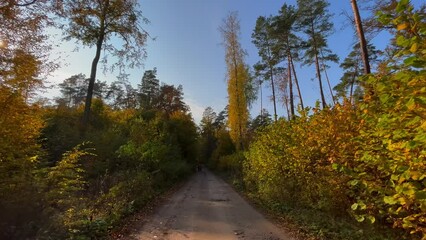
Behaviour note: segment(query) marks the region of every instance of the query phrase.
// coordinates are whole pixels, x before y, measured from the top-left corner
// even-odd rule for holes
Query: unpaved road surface
[[[195,175],[183,188],[174,194],[146,223],[141,229],[131,234],[125,239],[162,240],[234,240],[238,239],[257,240],[295,240],[285,232],[267,220],[234,191],[228,184],[207,170],[203,170]]]

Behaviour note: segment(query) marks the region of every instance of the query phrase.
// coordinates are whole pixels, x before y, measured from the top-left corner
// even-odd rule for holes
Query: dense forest
[[[259,17],[253,27],[252,42],[258,48],[259,60],[253,67],[245,63],[246,53],[240,42],[240,29],[238,13],[230,13],[219,28],[225,52],[228,106],[217,114],[211,107],[206,108],[199,126],[195,123],[183,95],[183,87],[160,82],[156,68],[145,71],[138,85],[133,87],[126,77],[126,69],[140,67],[146,56],[145,44],[149,35],[141,26],[149,21],[142,14],[137,0],[112,0],[90,1],[6,0],[0,4],[0,239],[102,239],[127,216],[131,215],[179,182],[191,176],[200,163],[225,175],[234,185],[251,199],[276,214],[288,217],[298,224],[311,224],[310,230],[318,239],[426,239],[426,6],[415,7],[407,0],[374,1],[369,19],[360,19],[357,0],[347,1],[353,8],[353,27],[359,39],[347,57],[341,62],[329,46],[327,39],[333,32],[333,20],[327,0],[298,0],[296,6],[284,4],[275,15]],[[37,95],[47,76],[60,66],[48,56],[53,47],[46,29],[54,28],[63,31],[64,40],[95,49],[89,76],[78,72],[59,83],[60,94],[49,104]],[[305,106],[296,67],[302,64],[313,69],[320,92],[316,106]],[[273,114],[262,108],[258,116],[250,117],[250,107],[262,92],[262,84],[270,85]],[[393,36],[389,46],[379,52],[370,40],[378,31],[387,31]],[[339,63],[344,72],[339,84],[332,88],[327,73],[329,61]],[[110,82],[97,80],[97,70],[102,67],[120,72],[117,80]],[[286,108],[287,116],[278,116],[279,102]],[[330,91],[332,102],[326,102],[325,91]],[[111,60],[101,58],[101,52],[108,52]],[[322,224],[310,213],[328,221]],[[301,215],[318,222],[301,221]]]

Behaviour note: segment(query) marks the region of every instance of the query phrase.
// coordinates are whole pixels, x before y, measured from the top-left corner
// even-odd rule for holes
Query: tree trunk
[[[260,91],[260,111],[262,123],[264,119],[263,118],[263,98],[262,100],[263,96],[262,83],[261,79],[260,81],[259,79]]]
[[[272,91],[273,99],[274,115],[274,119],[276,123],[277,120],[276,104],[276,100],[275,91],[274,84],[273,71],[271,67],[270,71],[271,77],[271,83]]]
[[[284,99],[284,101],[287,113],[287,118],[289,122],[291,120],[290,116],[290,112],[289,107],[287,94],[285,94]]]
[[[356,27],[360,42],[360,46],[364,65],[364,73],[366,74],[370,74],[371,72],[367,47],[367,45],[363,29],[362,23],[357,4],[357,0],[351,0],[352,9],[353,9]]]
[[[271,51],[269,47],[268,46],[267,51],[269,60],[268,64],[270,69],[271,80],[272,94],[273,99],[274,113],[274,120],[276,123],[277,119],[276,104],[276,99],[274,85],[274,78],[273,65],[271,63],[271,59],[272,59],[271,55]]]
[[[350,97],[349,101],[351,104],[355,104],[355,101],[353,101],[353,90],[355,82],[355,80],[357,76],[356,75],[358,74],[356,74],[358,71],[358,64],[356,64],[355,67],[355,69],[353,73],[351,82],[350,91]]]
[[[233,55],[234,70],[235,76],[235,83],[237,100],[238,122],[239,133],[238,134],[239,136],[238,149],[244,151],[243,139],[242,128],[242,124],[243,124],[241,120],[242,119],[241,114],[241,109],[239,96],[238,89],[238,63],[235,55],[236,53],[235,49],[234,48]]]
[[[327,105],[326,102],[323,89],[321,75],[319,64],[318,56],[319,55],[315,54],[315,62],[317,74],[319,82],[320,92],[322,103],[322,107],[325,108],[326,108]]]
[[[352,103],[353,99],[353,91],[354,83],[355,73],[353,76],[353,79],[350,86],[350,96],[349,100],[350,104],[354,104]]]
[[[104,16],[102,16],[100,25],[99,36],[97,40],[96,47],[96,53],[91,66],[91,72],[90,76],[88,89],[86,98],[85,102],[85,106],[83,118],[83,130],[85,131],[88,125],[90,116],[91,106],[93,94],[94,84],[96,79],[97,67],[99,61],[103,43],[105,35],[105,16],[108,6],[108,0],[107,3],[103,11]]]
[[[331,86],[329,78],[327,73],[326,66],[324,62],[324,61],[322,63],[324,72],[326,77],[327,82],[332,99],[334,105],[335,103],[336,105],[335,99]],[[322,59],[323,58],[324,59],[324,56],[321,50]]]
[[[294,104],[293,88],[291,72],[291,63],[289,55],[288,57],[288,77],[287,77],[289,85],[289,89],[290,107],[290,111],[291,115],[290,119],[293,119],[295,115]]]
[[[91,71],[89,82],[88,90],[85,102],[85,106],[83,120],[83,124],[84,128],[86,128],[88,124],[90,116],[91,106],[92,99],[93,95],[94,84],[96,79],[97,67],[100,58],[100,54],[102,49],[103,37],[103,35],[101,35],[98,40],[97,44],[96,45],[96,54],[92,62]]]
[[[298,80],[296,72],[294,65],[293,60],[291,53],[289,54],[290,58],[291,66],[293,71],[293,75],[295,80],[296,85],[300,100],[301,108],[304,109],[303,99],[302,96],[301,91],[300,89]]]
[[[314,28],[313,23],[311,23],[311,27],[313,42],[314,46],[315,58],[315,63],[317,75],[319,82],[320,92],[322,103],[322,107],[325,108],[326,108],[327,105],[325,99],[322,83],[320,68],[319,64],[318,53],[317,44],[316,46],[315,32]]]

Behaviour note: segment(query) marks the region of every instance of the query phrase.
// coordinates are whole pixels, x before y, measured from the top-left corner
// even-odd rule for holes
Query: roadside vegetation
[[[306,64],[319,64],[323,61],[336,60],[332,55],[326,56],[321,53],[321,49],[328,53],[326,40],[330,25],[330,17],[327,12],[327,2],[319,0],[310,3],[300,0],[296,7],[284,5],[277,16],[259,17],[253,36],[254,42],[258,47],[261,61],[254,67],[261,81],[272,81],[280,76],[272,73],[281,71],[277,64],[284,62],[283,93],[283,102],[288,111],[288,117],[275,120],[264,110],[255,118],[247,123],[247,130],[243,138],[244,148],[239,147],[241,140],[236,141],[232,134],[232,125],[230,130],[217,124],[211,109],[206,110],[201,127],[202,148],[212,167],[228,173],[233,183],[261,206],[273,213],[299,226],[309,235],[322,239],[425,239],[426,187],[425,147],[426,79],[425,65],[426,61],[425,36],[426,29],[424,7],[416,9],[406,0],[385,6],[376,5],[376,26],[389,28],[394,38],[380,57],[379,61],[376,56],[377,52],[370,45],[370,64],[376,67],[369,73],[365,71],[365,62],[361,61],[363,55],[358,45],[341,66],[346,70],[341,82],[335,89],[338,93],[332,103],[326,103],[323,97],[315,107],[302,107],[302,95],[297,96],[300,100],[296,111],[292,86],[297,86],[292,61],[302,61],[295,56],[302,56]],[[325,25],[309,29],[311,19]],[[320,86],[320,77],[325,69],[316,66]],[[233,76],[229,74],[228,84],[233,84]],[[283,35],[289,40],[282,44]],[[231,100],[228,109],[234,108]],[[298,37],[300,41],[289,41]],[[229,117],[235,113],[229,111]]]
[[[426,239],[426,40],[425,5],[416,8],[408,1],[378,1],[369,6],[372,10],[371,19],[359,19],[357,0],[350,1],[354,10],[354,28],[359,40],[351,53],[340,63],[344,73],[339,84],[332,89],[327,75],[328,63],[340,61],[326,40],[333,32],[332,16],[328,11],[329,2],[322,0],[298,0],[295,6],[284,4],[276,15],[258,17],[252,36],[253,43],[259,50],[259,62],[252,67],[246,63],[244,47],[240,43],[240,27],[237,13],[231,13],[219,27],[224,43],[229,102],[227,107],[218,113],[208,106],[198,127],[183,100],[183,87],[159,82],[156,68],[145,71],[138,86],[132,86],[126,78],[126,69],[139,66],[146,56],[145,45],[149,35],[142,27],[149,22],[143,16],[136,0],[23,1],[10,0],[0,4],[0,161],[0,239],[101,239],[126,216],[130,215],[178,182],[191,175],[196,165],[201,162],[214,169],[227,173],[234,185],[262,207],[300,228],[304,234],[320,239]],[[60,94],[53,101],[39,97],[36,93],[43,88],[46,76],[60,66],[48,57],[52,47],[46,30],[55,27],[64,31],[64,40],[76,41],[76,45],[96,48],[88,77],[78,72],[59,83]],[[311,68],[318,86],[320,99],[315,106],[305,106],[302,95],[297,66],[302,64]],[[270,85],[274,107],[272,115],[262,108],[259,115],[251,118],[249,108],[256,99],[263,84]],[[387,31],[393,36],[389,46],[379,52],[371,43],[369,36],[378,31]],[[116,81],[97,81],[98,65],[119,73]],[[287,117],[277,116],[279,102],[286,109]],[[326,92],[332,96],[331,100],[325,98]]]
[[[0,34],[2,42],[0,51],[0,239],[102,239],[126,216],[130,215],[178,182],[190,175],[196,162],[197,150],[197,129],[188,107],[183,101],[183,87],[160,83],[155,69],[145,71],[138,86],[132,86],[123,76],[109,84],[95,79],[100,50],[105,48],[112,54],[120,54],[116,66],[122,70],[128,65],[136,66],[145,58],[144,47],[147,34],[139,27],[146,21],[137,9],[137,1],[73,1],[41,1],[8,1],[0,4]],[[46,31],[47,27],[61,27],[65,32],[65,38],[90,46],[97,45],[90,77],[77,73],[62,81],[59,85],[61,95],[50,101],[37,96],[36,91],[42,89],[44,76],[58,67],[56,63],[49,61],[48,54],[51,47]],[[129,41],[121,47],[113,45],[108,34],[115,33]],[[110,24],[112,16],[115,23]]]

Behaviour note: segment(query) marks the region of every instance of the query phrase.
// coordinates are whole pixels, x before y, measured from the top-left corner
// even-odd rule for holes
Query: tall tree
[[[359,45],[361,50],[363,63],[364,65],[364,73],[367,74],[371,73],[369,59],[369,55],[367,47],[367,43],[365,37],[361,18],[356,0],[351,0],[351,4],[354,14],[355,23],[359,39]]]
[[[247,68],[244,59],[246,52],[243,50],[239,41],[240,31],[240,24],[236,12],[231,12],[219,28],[223,38],[223,44],[225,48],[225,59],[227,67],[228,99],[229,99],[228,120],[230,130],[230,134],[232,139],[239,150],[244,149],[244,140],[247,130],[248,113],[246,96],[245,93],[246,86],[249,76]]]
[[[333,25],[330,19],[331,15],[328,10],[329,3],[324,0],[299,0],[297,1],[299,12],[298,25],[303,32],[308,36],[308,40],[306,42],[306,49],[304,55],[304,63],[310,65],[315,64],[316,69],[316,73],[319,83],[322,106],[324,109],[327,105],[323,89],[320,65],[322,61],[329,61],[338,62],[338,57],[329,50],[327,44],[327,37],[332,33]]]
[[[291,119],[292,114],[289,106],[290,104],[289,88],[289,78],[288,80],[289,74],[287,73],[284,72],[286,71],[281,71],[277,76],[277,87],[279,95],[279,99],[285,107],[286,109],[288,120],[292,120]]]
[[[274,49],[277,45],[276,40],[272,36],[272,28],[271,23],[272,19],[271,17],[267,18],[261,16],[257,19],[255,28],[252,34],[252,41],[254,45],[258,48],[258,53],[261,58],[260,62],[256,63],[254,67],[256,75],[262,76],[264,80],[271,80],[272,98],[274,110],[274,118],[277,122],[276,98],[275,91],[274,74],[275,76],[276,65],[280,62],[279,57]]]
[[[160,84],[158,79],[157,78],[157,70],[155,67],[153,70],[149,70],[145,71],[143,76],[141,80],[141,84],[139,86],[138,84],[139,90],[139,95],[140,107],[143,109],[148,109],[152,107],[154,99],[158,96],[160,88]]]
[[[64,1],[59,14],[67,19],[68,23],[64,27],[67,40],[75,39],[82,44],[90,47],[95,46],[96,50],[95,56],[92,62],[83,120],[83,126],[87,125],[89,118],[94,86],[97,72],[97,66],[100,60],[102,49],[118,59],[113,66],[118,67],[122,74],[126,65],[130,67],[140,66],[142,61],[146,55],[145,46],[147,34],[141,27],[141,22],[147,22],[139,9],[138,1],[134,0],[100,0],[96,1],[86,0],[71,0],[69,1]],[[122,43],[121,47],[117,47],[117,42]],[[105,55],[105,63],[107,55]]]
[[[294,64],[294,60],[299,58],[299,52],[302,47],[300,43],[301,39],[295,34],[298,15],[297,9],[293,6],[288,5],[284,4],[281,8],[278,15],[274,17],[273,24],[273,37],[279,40],[280,47],[279,45],[280,54],[283,59],[287,59],[288,76],[286,77],[289,79],[294,79],[298,93],[301,107],[302,109],[304,108],[303,99],[300,88]],[[293,85],[293,81],[288,82],[290,95],[291,96],[294,94],[292,89]],[[292,101],[290,98],[290,102]]]

